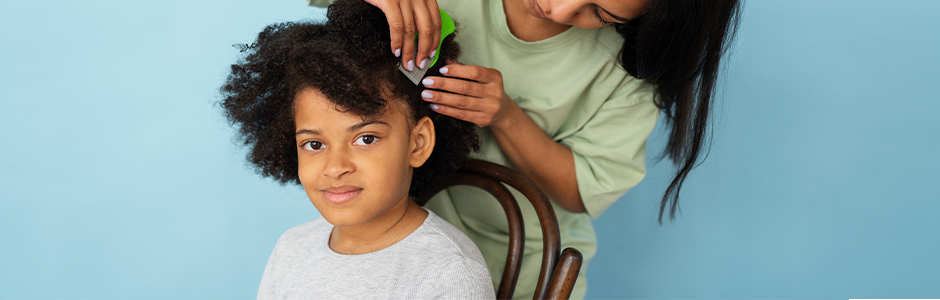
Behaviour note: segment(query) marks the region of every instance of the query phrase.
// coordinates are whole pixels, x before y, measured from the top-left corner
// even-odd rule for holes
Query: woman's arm
[[[576,213],[582,213],[586,210],[581,198],[577,182],[574,159],[571,150],[548,137],[538,126],[520,107],[510,100],[507,105],[505,116],[496,123],[489,126],[501,149],[515,165],[519,171],[535,182],[537,186],[547,193],[557,204],[566,210]]]
[[[586,212],[579,191],[576,175],[574,158],[571,150],[548,137],[524,111],[511,100],[504,90],[502,77],[498,70],[478,66],[466,65],[454,63],[441,69],[441,73],[448,77],[428,77],[423,82],[424,86],[441,91],[425,91],[422,95],[427,101],[432,102],[432,109],[440,113],[490,128],[500,147],[521,173],[530,179],[563,209],[577,213]]]

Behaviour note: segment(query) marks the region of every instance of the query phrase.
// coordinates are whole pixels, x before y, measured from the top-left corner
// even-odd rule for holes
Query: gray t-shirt
[[[469,238],[452,225],[428,211],[429,215],[422,225],[404,239],[393,245],[375,252],[357,255],[345,255],[336,253],[329,248],[329,239],[333,226],[322,218],[291,228],[282,235],[270,257],[263,275],[257,299],[450,299],[495,299],[494,288],[483,258],[478,249]]]

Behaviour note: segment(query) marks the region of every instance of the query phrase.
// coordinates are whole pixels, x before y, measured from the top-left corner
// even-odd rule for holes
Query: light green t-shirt
[[[440,8],[448,12],[457,24],[457,40],[461,47],[460,63],[495,68],[502,73],[505,91],[549,137],[572,150],[579,191],[587,213],[571,213],[554,204],[561,234],[562,248],[574,247],[583,253],[584,262],[571,299],[583,299],[587,284],[585,276],[588,263],[598,248],[591,217],[596,218],[609,206],[642,180],[645,175],[646,141],[660,113],[654,102],[654,86],[631,76],[618,65],[617,59],[623,40],[611,27],[588,30],[573,27],[556,36],[538,42],[525,42],[512,35],[507,25],[501,0],[438,0]],[[484,257],[496,287],[504,269],[509,238],[507,221],[501,205],[486,192],[472,187],[457,186],[436,195],[426,206],[464,232],[476,243]],[[518,201],[523,214],[526,238],[522,269],[513,297],[531,299],[540,269],[542,253],[542,233],[534,209],[522,194],[510,188]],[[479,132],[483,147],[477,158],[516,168],[501,150],[489,129],[483,127]],[[331,0],[308,0],[310,5],[327,6]]]

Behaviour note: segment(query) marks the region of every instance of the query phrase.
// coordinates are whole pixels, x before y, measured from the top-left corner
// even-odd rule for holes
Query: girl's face
[[[625,23],[642,15],[649,0],[517,0],[523,1],[527,12],[536,17],[557,23],[571,25],[586,29],[592,29],[618,23]]]
[[[400,109],[390,108],[381,117],[367,118],[339,111],[336,106],[315,89],[306,89],[294,99],[295,136],[298,158],[299,178],[310,200],[327,221],[337,227],[375,224],[386,220],[382,218],[394,207],[410,200],[408,196],[413,168],[422,165],[433,148],[433,124],[425,117],[414,126],[409,126],[410,120]],[[427,126],[431,127],[429,136]]]

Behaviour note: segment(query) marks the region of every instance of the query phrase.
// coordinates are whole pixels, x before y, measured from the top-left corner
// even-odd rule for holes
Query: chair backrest
[[[415,201],[420,205],[424,205],[435,194],[448,187],[459,185],[468,185],[480,188],[494,196],[504,209],[508,220],[510,238],[506,263],[496,294],[497,299],[511,299],[520,272],[525,241],[525,237],[522,214],[517,202],[507,188],[500,183],[504,183],[521,192],[532,204],[538,216],[543,235],[543,258],[535,292],[534,299],[568,299],[581,267],[582,259],[580,252],[573,248],[567,248],[560,254],[560,236],[557,219],[548,198],[529,180],[519,173],[507,167],[479,160],[472,160],[426,197]]]

